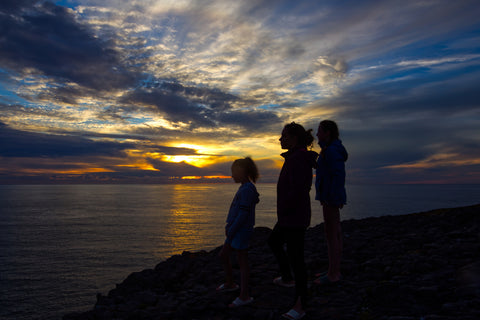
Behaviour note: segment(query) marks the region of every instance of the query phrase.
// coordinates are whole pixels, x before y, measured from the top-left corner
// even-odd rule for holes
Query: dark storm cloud
[[[58,103],[63,104],[76,105],[79,98],[87,97],[96,95],[95,89],[91,89],[83,87],[74,86],[70,86],[65,84],[65,85],[54,87],[50,87],[43,90],[37,94],[36,99]],[[19,94],[27,100],[31,97],[25,94]]]
[[[85,87],[97,90],[106,90],[122,88],[132,85],[136,76],[121,66],[119,55],[108,42],[103,42],[95,36],[89,28],[77,22],[72,14],[65,8],[46,2],[36,4],[32,1],[23,1],[14,5],[12,1],[2,2],[0,4],[0,46],[1,50],[0,64],[4,68],[13,70],[21,74],[27,70],[34,70],[43,75],[62,81],[71,81]],[[31,5],[22,10],[21,5]]]
[[[247,111],[231,111],[218,114],[218,118],[221,123],[225,125],[234,125],[243,127],[253,132],[264,132],[268,127],[269,131],[273,126],[274,128],[285,121],[276,114],[271,112],[258,110],[251,110]]]
[[[122,143],[94,141],[81,137],[62,135],[55,135],[40,133],[34,133],[12,129],[4,124],[0,123],[0,156],[5,157],[52,157],[101,155],[106,156],[116,156],[121,155],[124,149],[133,147],[133,145],[128,143]]]
[[[125,157],[124,150],[141,147],[151,152],[155,152],[168,155],[199,155],[195,150],[188,148],[181,148],[139,143],[138,144],[112,141],[96,141],[91,139],[105,138],[114,139],[132,139],[141,140],[141,137],[130,135],[122,135],[86,133],[74,133],[70,132],[51,134],[29,132],[12,129],[0,122],[0,157],[49,157],[53,158],[71,156],[80,156],[84,157],[93,156],[114,156]]]
[[[122,103],[130,105],[141,105],[152,108],[157,110],[170,121],[189,123],[192,128],[201,127],[238,126],[250,130],[260,131],[270,126],[271,124],[281,122],[280,117],[275,113],[270,111],[256,110],[239,110],[232,107],[232,103],[240,102],[240,98],[234,95],[223,92],[217,89],[184,86],[178,83],[161,83],[163,84],[152,85],[138,89],[123,98]]]
[[[354,166],[372,169],[385,166],[391,165],[395,163],[401,163],[413,161],[427,156],[428,152],[420,146],[431,138],[421,135],[424,131],[420,128],[410,126],[408,130],[400,127],[386,126],[380,129],[376,128],[370,130],[367,125],[361,130],[350,130],[350,128],[340,128],[341,139],[346,146],[350,154],[349,162],[356,164]],[[373,143],[365,143],[370,141]]]
[[[23,8],[28,7],[39,1],[37,0],[2,0],[1,4],[0,5],[0,12],[9,13],[15,13],[22,10]]]
[[[210,118],[211,110],[193,103],[193,102],[175,93],[156,89],[138,89],[127,97],[124,98],[123,103],[129,103],[135,105],[140,104],[149,107],[155,108],[164,116],[169,120],[174,122],[195,123],[204,126],[214,126],[215,124]]]

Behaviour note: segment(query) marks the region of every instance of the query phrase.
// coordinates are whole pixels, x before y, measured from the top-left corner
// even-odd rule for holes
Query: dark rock
[[[399,320],[420,319],[425,320],[480,319],[480,212],[480,205],[461,208],[442,209],[421,213],[406,215],[343,221],[344,243],[342,267],[344,278],[339,284],[327,287],[319,287],[312,284],[315,273],[327,270],[328,262],[322,224],[311,228],[306,233],[305,254],[309,275],[310,297],[307,312],[310,319],[374,319]],[[249,319],[277,319],[290,308],[294,297],[294,289],[276,287],[271,281],[278,275],[278,267],[266,241],[271,231],[267,228],[256,228],[251,243],[249,254],[251,268],[250,291],[255,300],[251,305],[235,309],[228,308],[228,304],[237,296],[238,292],[218,294],[214,288],[223,281],[223,269],[218,258],[220,247],[212,251],[184,252],[180,255],[173,256],[151,269],[133,273],[106,296],[98,295],[96,305],[91,311],[65,315],[64,319]],[[234,277],[239,280],[238,265],[234,263]]]

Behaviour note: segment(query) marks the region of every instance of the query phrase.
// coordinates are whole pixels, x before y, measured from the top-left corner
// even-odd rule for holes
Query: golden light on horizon
[[[78,175],[90,173],[115,172],[115,171],[110,169],[97,167],[92,168],[70,169],[37,169],[33,169],[23,170],[22,172],[25,174],[63,174]]]
[[[185,180],[192,180],[209,179],[228,179],[232,178],[229,176],[217,175],[213,175],[211,176],[184,176],[180,177],[180,179]]]
[[[202,176],[183,176],[179,179],[186,180],[197,180],[202,178]]]
[[[203,176],[203,178],[208,179],[229,179],[233,178],[231,176],[217,175],[214,175],[210,176]]]

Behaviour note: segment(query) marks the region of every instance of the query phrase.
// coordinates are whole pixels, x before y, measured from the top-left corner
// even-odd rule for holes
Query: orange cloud
[[[480,159],[473,158],[469,159],[465,159],[465,155],[461,155],[457,153],[445,153],[441,154],[436,154],[419,161],[407,163],[388,166],[382,167],[388,169],[427,169],[440,167],[457,166],[463,166],[476,165],[480,164]]]

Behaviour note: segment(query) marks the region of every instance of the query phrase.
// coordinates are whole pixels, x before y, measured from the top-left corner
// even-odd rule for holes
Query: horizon
[[[278,140],[284,125],[294,120],[315,133],[320,120],[333,119],[339,124],[341,138],[349,153],[347,164],[347,184],[480,184],[480,57],[480,6],[476,0],[418,2],[372,1],[339,3],[335,1],[241,1],[146,1],[52,0],[8,1],[0,2],[0,185],[55,184],[166,184],[175,176],[183,183],[198,183],[206,177],[230,179],[230,166],[234,159],[251,156],[267,181],[275,182],[283,162]],[[315,140],[313,150],[320,151]]]
[[[68,181],[68,182],[51,181],[50,183],[43,182],[33,183],[0,183],[0,186],[51,186],[56,185],[87,186],[110,185],[122,185],[126,186],[131,185],[194,185],[225,184],[233,184],[231,185],[239,184],[232,181],[227,181],[229,179],[219,180],[204,179],[200,178],[193,181],[189,180],[188,181],[180,179],[176,180],[172,180],[165,182],[147,182],[143,183],[139,182],[116,182],[112,181],[106,182],[87,182],[81,183]],[[418,182],[386,183],[388,182],[380,183],[373,183],[369,182],[365,183],[346,183],[346,187],[351,186],[400,186],[404,185],[407,186],[412,185],[439,186],[443,185],[448,186],[460,185],[465,186],[470,186],[468,185],[476,186],[480,185],[480,183],[434,183],[426,181],[428,182]],[[277,181],[257,181],[254,185],[276,185]],[[312,183],[312,191],[314,188],[314,183]]]

